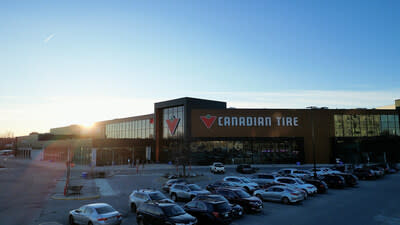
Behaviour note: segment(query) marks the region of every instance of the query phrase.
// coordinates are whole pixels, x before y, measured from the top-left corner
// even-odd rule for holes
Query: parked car
[[[367,166],[364,168],[371,169],[373,173],[374,173],[377,178],[383,177],[385,174],[384,169],[380,167],[373,165],[371,166]]]
[[[208,191],[203,189],[197,185],[195,184],[175,184],[171,186],[170,191],[171,198],[173,201],[177,201],[181,199],[190,200],[197,196],[197,195],[206,194],[212,194]]]
[[[145,203],[141,205],[138,209],[136,219],[138,225],[162,225],[169,224],[173,225],[182,224],[194,225],[197,223],[197,219],[191,215],[184,211],[184,209],[175,203],[158,203],[148,202],[150,203]]]
[[[360,179],[365,179],[363,180],[370,179],[376,179],[375,173],[371,170],[367,168],[356,168],[355,170],[354,168],[353,174],[359,178]]]
[[[303,170],[294,169],[288,168],[284,169],[282,169],[278,171],[278,173],[285,176],[290,175],[303,179],[304,178],[310,177],[312,175],[311,172]]]
[[[259,188],[258,184],[250,181],[250,180],[244,177],[230,176],[226,176],[228,177],[223,178],[223,181],[226,181],[231,182],[238,186],[242,187],[244,189],[249,193],[253,193],[257,188]]]
[[[317,169],[312,168],[311,170],[310,168],[310,171],[313,175],[314,177],[314,169],[317,175],[318,176],[327,174],[331,172],[333,170],[329,168],[315,168]]]
[[[258,184],[258,186],[263,187],[274,182],[275,178],[279,176],[276,174],[259,173],[254,175],[249,179],[250,181]]]
[[[230,204],[232,210],[231,212],[234,218],[238,218],[243,216],[243,207],[237,204],[233,204],[228,201],[224,196],[220,195],[213,194],[211,195],[200,195],[196,196],[193,200],[200,200],[213,199],[217,201],[224,201]]]
[[[328,188],[328,185],[323,181],[317,178],[312,177],[304,179],[304,182],[310,184],[314,185],[317,189],[318,194],[319,193],[323,193],[327,192]]]
[[[343,177],[345,181],[345,185],[351,187],[352,187],[358,184],[358,179],[355,175],[348,173],[334,173],[336,174]]]
[[[308,197],[307,191],[304,190],[295,186],[295,185],[283,183],[273,182],[275,183],[267,184],[264,188],[264,189],[275,186],[285,186],[289,188],[293,189],[302,193],[303,195],[304,200],[306,200]]]
[[[249,174],[256,173],[256,170],[257,172],[258,168],[251,167],[251,165],[247,164],[241,164],[236,167],[236,171],[239,173],[245,174]]]
[[[321,179],[327,184],[329,188],[344,188],[345,184],[345,181],[343,177],[339,175],[333,174],[327,174],[320,176],[320,180]]]
[[[264,201],[266,200],[271,201],[281,202],[285,204],[293,203],[303,201],[304,199],[304,194],[299,191],[289,187],[285,186],[273,186],[266,189],[261,189],[254,191],[254,195]]]
[[[197,199],[197,200],[194,199],[186,204],[185,203],[184,209],[186,212],[197,218],[198,222],[202,224],[228,224],[232,222],[233,215],[231,214],[232,209],[229,203],[225,201],[220,201],[213,199],[205,199],[201,200]]]
[[[173,201],[172,200],[167,198],[164,194],[159,191],[154,190],[150,189],[142,189],[140,190],[135,190],[130,194],[129,199],[129,205],[132,212],[136,213],[137,208],[140,207],[141,204],[145,202],[151,201],[169,203],[173,203]]]
[[[308,195],[313,195],[317,193],[317,188],[313,185],[304,183],[301,179],[297,178],[283,177],[279,177],[275,179],[275,182],[280,183],[284,183],[292,186],[303,190],[308,193],[306,194]]]
[[[162,189],[168,193],[169,193],[170,189],[171,186],[176,183],[187,183],[186,180],[182,179],[171,179],[166,182],[164,184],[162,188]]]
[[[217,189],[216,193],[225,197],[230,203],[237,204],[241,205],[246,212],[259,212],[262,210],[263,206],[262,202],[259,198],[252,196],[246,192],[241,189],[234,189],[220,188],[222,189]]]
[[[210,171],[213,173],[225,173],[225,168],[223,164],[218,162],[214,162],[210,167]]]
[[[210,191],[211,193],[215,193],[215,190],[219,188],[241,188],[242,186],[236,183],[227,181],[217,181],[216,183],[210,184],[206,186],[206,190]]]
[[[95,204],[90,204],[82,206],[78,209],[71,210],[69,213],[69,224],[71,225],[75,224],[90,225],[111,224],[109,225],[120,225],[122,221],[121,214],[111,206],[105,203],[93,203]]]

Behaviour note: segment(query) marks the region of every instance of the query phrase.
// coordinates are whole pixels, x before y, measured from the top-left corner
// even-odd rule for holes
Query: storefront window
[[[400,135],[399,120],[399,116],[391,114],[387,115],[384,114],[380,115],[334,115],[335,133],[335,137],[356,137],[375,136],[396,135]]]
[[[167,108],[163,109],[163,114],[162,112],[163,118],[163,137],[164,139],[173,138],[182,138],[184,135],[184,126],[185,122],[184,113],[184,107],[182,106],[177,106],[179,107],[175,107]],[[168,124],[168,122],[171,127],[171,129],[169,128]],[[172,126],[176,125],[176,128]],[[169,122],[166,121],[168,120]]]

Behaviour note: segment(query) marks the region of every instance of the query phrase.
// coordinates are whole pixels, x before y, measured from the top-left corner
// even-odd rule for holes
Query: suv
[[[136,219],[138,225],[145,225],[149,224],[154,225],[163,225],[167,224],[176,225],[182,224],[193,225],[197,223],[197,219],[184,211],[180,206],[174,203],[143,203],[138,209]]]
[[[257,183],[252,182],[248,179],[244,177],[228,176],[224,178],[223,181],[231,182],[238,186],[239,186],[245,189],[247,192],[252,193],[257,189],[259,188]]]
[[[237,166],[236,170],[238,173],[249,174],[255,173],[257,170],[257,168],[250,167],[252,166],[248,164],[241,164]]]
[[[250,180],[251,181],[258,184],[260,186],[265,186],[274,182],[275,178],[279,177],[278,176],[274,174],[260,173],[261,174],[256,174],[251,177]]]
[[[211,194],[210,192],[199,187],[198,185],[194,184],[175,184],[171,186],[170,191],[171,199],[175,201],[182,199],[190,200],[197,196],[198,195],[204,195]]]
[[[225,173],[225,169],[223,164],[222,163],[214,162],[210,167],[210,172],[215,173],[223,173],[221,174]]]
[[[213,199],[206,199],[202,200],[193,200],[188,203],[184,206],[185,211],[194,216],[198,219],[199,223],[206,224],[227,224],[231,223],[233,217],[231,212],[232,210],[230,204],[225,201],[220,201]]]
[[[151,201],[169,203],[173,203],[173,201],[169,199],[163,194],[159,191],[147,189],[142,189],[140,190],[136,190],[131,193],[129,197],[129,205],[131,209],[131,211],[135,213],[138,207],[139,207],[145,202]]]
[[[263,209],[263,205],[262,201],[258,198],[250,195],[246,192],[241,189],[229,189],[221,188],[216,191],[216,193],[225,197],[229,202],[234,204],[238,204],[243,207],[243,209],[247,212],[259,212]]]

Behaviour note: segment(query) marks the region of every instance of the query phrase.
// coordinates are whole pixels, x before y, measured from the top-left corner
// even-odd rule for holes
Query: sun
[[[85,128],[89,129],[93,127],[94,125],[94,123],[92,122],[84,122],[86,123],[82,123],[82,126]]]

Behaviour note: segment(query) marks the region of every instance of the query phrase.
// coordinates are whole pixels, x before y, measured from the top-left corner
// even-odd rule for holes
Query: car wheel
[[[70,215],[69,218],[69,224],[71,225],[75,225],[74,219],[72,215]]]
[[[190,195],[190,200],[192,200],[195,196],[193,194],[191,197]]]
[[[289,204],[290,202],[288,198],[287,197],[283,197],[282,199],[282,203],[285,204]]]
[[[136,205],[137,204],[132,203],[131,206],[131,212],[136,213],[137,208]]]
[[[177,201],[178,199],[177,195],[174,193],[172,193],[171,196],[171,198],[173,201]]]
[[[88,224],[89,225],[93,225],[93,224],[90,220]]]
[[[257,197],[263,201],[263,199],[260,194],[256,194],[256,198]]]
[[[250,191],[249,187],[245,186],[244,188],[246,191],[246,192],[250,193]]]

